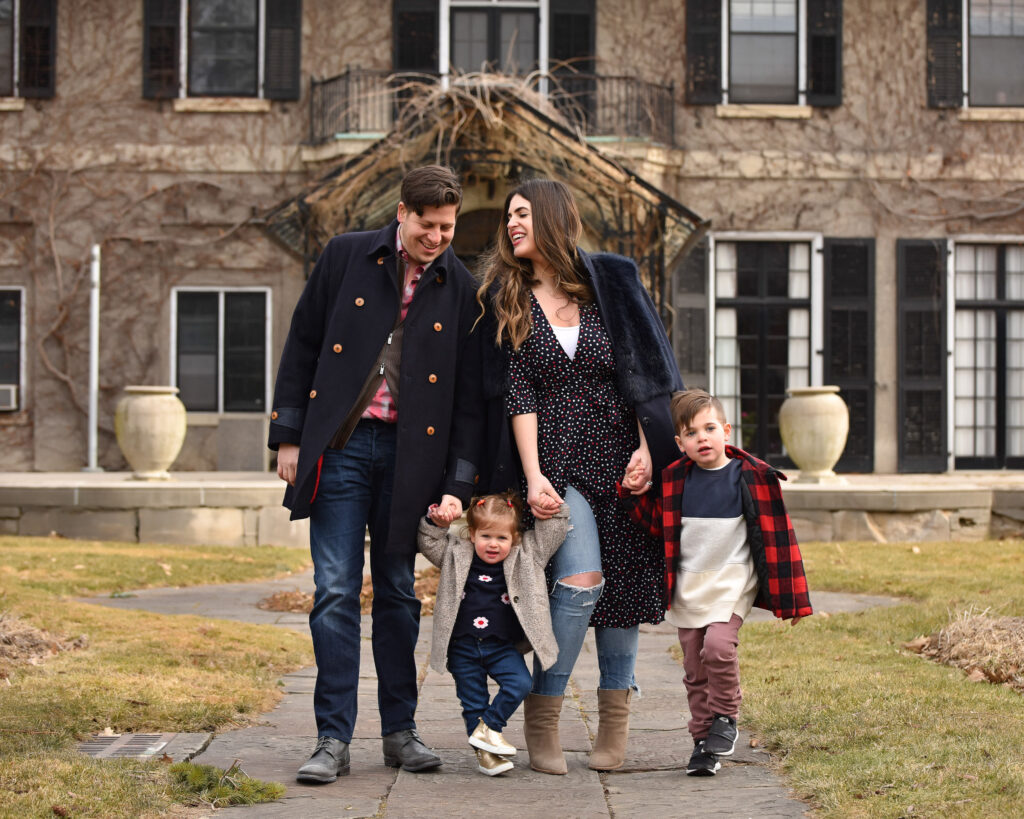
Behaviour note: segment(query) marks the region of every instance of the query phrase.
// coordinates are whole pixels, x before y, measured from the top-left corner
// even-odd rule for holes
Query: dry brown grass
[[[265,610],[298,613],[310,613],[313,603],[313,593],[296,590],[282,591],[260,601],[258,607]],[[415,594],[422,602],[421,615],[425,616],[432,615],[436,595],[440,572],[436,567],[432,566],[415,572]],[[360,594],[361,613],[369,614],[372,608],[373,594],[371,579],[367,576],[364,580]]]
[[[973,682],[986,680],[992,683],[1007,685],[1024,694],[1024,617],[991,616],[988,609],[980,612],[969,609],[953,616],[945,627],[929,636],[921,636],[903,646],[941,663],[962,669]]]
[[[0,613],[0,680],[8,679],[14,667],[22,665],[37,665],[49,657],[55,657],[59,652],[83,648],[88,645],[88,637],[84,635],[71,639],[56,636],[9,614]]]

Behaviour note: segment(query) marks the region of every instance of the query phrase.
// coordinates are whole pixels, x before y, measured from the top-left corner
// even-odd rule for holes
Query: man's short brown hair
[[[711,407],[723,425],[727,423],[726,415],[722,404],[718,399],[701,388],[674,392],[671,399],[671,412],[675,429],[679,434],[691,425],[695,416],[707,408]]]
[[[425,208],[455,205],[457,213],[461,208],[463,191],[455,171],[451,167],[436,165],[429,165],[412,170],[403,178],[400,197],[406,208],[422,216]]]

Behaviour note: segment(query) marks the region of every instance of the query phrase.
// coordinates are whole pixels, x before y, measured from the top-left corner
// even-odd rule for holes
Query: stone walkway
[[[517,711],[504,735],[521,750],[512,772],[489,779],[476,772],[474,755],[467,742],[452,678],[427,668],[432,618],[424,617],[416,657],[425,673],[416,720],[422,739],[442,756],[445,764],[437,771],[414,774],[383,765],[368,617],[364,616],[358,722],[351,749],[351,774],[323,787],[296,784],[293,775],[312,750],[316,732],[311,705],[316,668],[305,668],[285,677],[282,702],[256,726],[215,735],[196,760],[226,768],[237,760],[248,775],[286,784],[286,796],[277,803],[229,810],[254,818],[383,817],[390,819],[513,815],[519,818],[622,817],[802,817],[808,806],[792,797],[779,777],[769,769],[767,753],[750,747],[749,738],[742,730],[735,755],[723,761],[723,768],[715,778],[687,778],[684,770],[693,746],[685,727],[688,717],[680,667],[667,651],[677,640],[670,626],[642,626],[636,676],[644,696],[633,701],[627,763],[620,771],[600,774],[586,768],[592,735],[597,730],[597,666],[592,635],[585,645],[565,701],[560,729],[569,767],[568,776],[556,777],[533,772],[529,767],[522,730],[522,713]],[[279,580],[258,583],[140,591],[134,598],[90,599],[108,606],[272,624],[308,633],[306,616],[262,611],[255,604],[276,590],[312,589],[311,572]],[[817,592],[813,597],[817,610],[834,613],[893,603],[890,599]],[[754,610],[759,620],[768,614]]]

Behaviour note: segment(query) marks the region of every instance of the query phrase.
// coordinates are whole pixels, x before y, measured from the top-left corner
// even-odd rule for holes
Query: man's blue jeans
[[[493,730],[501,732],[510,717],[530,692],[532,677],[522,656],[513,643],[492,638],[482,640],[469,636],[453,638],[449,645],[447,666],[456,683],[456,691],[462,705],[462,711],[468,734],[472,734],[481,718]],[[488,675],[496,681],[500,688],[490,702],[487,680]]]
[[[417,677],[414,652],[419,630],[420,603],[414,595],[414,548],[402,555],[384,554],[388,531],[395,462],[396,432],[394,425],[361,420],[343,450],[325,450],[316,498],[311,508],[310,533],[311,552],[314,565],[315,597],[309,620],[318,671],[313,703],[319,734],[350,743],[356,718],[360,651],[360,593],[363,576],[365,533],[368,527],[371,541],[370,561],[374,595],[372,613],[372,646],[378,682],[378,701],[383,735],[415,727],[414,716],[417,700]]]

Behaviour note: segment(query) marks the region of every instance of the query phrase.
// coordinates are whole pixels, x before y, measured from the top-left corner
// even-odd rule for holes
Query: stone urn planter
[[[839,394],[839,386],[825,386],[794,388],[787,390],[789,396],[782,404],[779,413],[780,436],[789,456],[800,469],[800,475],[796,482],[843,482],[832,470],[844,450],[849,429],[849,410]]]
[[[167,480],[170,476],[167,471],[178,455],[184,441],[187,423],[185,406],[177,396],[178,388],[171,386],[127,386],[115,410],[115,435],[122,453],[133,470],[133,478],[141,480]]]

